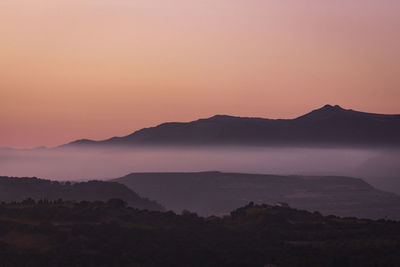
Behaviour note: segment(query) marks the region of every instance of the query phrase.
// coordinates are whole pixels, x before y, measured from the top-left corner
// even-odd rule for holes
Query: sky
[[[400,113],[400,1],[396,0],[251,0],[158,0],[0,0],[0,146],[16,147],[55,146],[80,138],[100,139],[126,135],[135,130],[168,121],[187,121],[219,114],[274,118],[293,118],[327,104],[338,104],[345,108],[380,113]]]

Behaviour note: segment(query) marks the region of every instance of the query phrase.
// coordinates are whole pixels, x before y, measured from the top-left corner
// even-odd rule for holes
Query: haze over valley
[[[99,267],[117,266],[152,267],[164,266],[201,267],[400,267],[400,0],[281,1],[211,0],[0,0],[0,266]]]
[[[400,126],[399,116],[364,113],[344,109],[338,106],[326,105],[294,120],[273,120],[249,118],[221,117],[214,117],[187,123],[168,123],[152,128],[140,130],[126,137],[113,138],[99,142],[82,140],[52,148],[40,148],[23,150],[0,148],[0,175],[13,176],[34,176],[57,180],[71,180],[106,179],[122,176],[132,172],[169,172],[218,171],[291,175],[295,174],[306,175],[323,175],[350,176],[362,178],[377,188],[388,191],[400,193],[400,151],[398,147]],[[269,137],[264,137],[263,131],[267,134],[272,131],[276,133]],[[360,126],[365,130],[354,133]],[[326,137],[325,132],[330,132],[332,137]],[[297,139],[296,132],[304,137]],[[352,143],[359,134],[358,142]],[[305,133],[315,137],[309,139]],[[182,142],[182,133],[185,138]],[[284,134],[288,132],[293,135]]]

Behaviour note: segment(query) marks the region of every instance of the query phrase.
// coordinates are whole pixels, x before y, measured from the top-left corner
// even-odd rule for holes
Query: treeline
[[[250,204],[222,217],[200,217],[195,213],[187,211],[180,214],[135,209],[127,206],[123,200],[116,199],[92,202],[84,201],[76,202],[57,200],[52,201],[28,199],[19,203],[0,203],[0,266],[269,266],[329,266],[400,266],[400,223],[395,221],[348,218],[329,216],[283,207]]]

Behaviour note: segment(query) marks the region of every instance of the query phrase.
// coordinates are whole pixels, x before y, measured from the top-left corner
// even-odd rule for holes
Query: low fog
[[[371,149],[358,149],[282,148],[248,148],[226,147],[224,148],[184,148],[180,149],[154,148],[136,148],[128,149],[106,148],[81,148],[47,149],[24,150],[0,149],[0,175],[5,176],[31,177],[33,176],[55,180],[80,180],[117,178],[133,172],[175,172],[214,171],[279,174],[328,175],[352,176],[362,178],[376,187],[385,190],[400,193],[400,155],[400,151],[394,151]]]

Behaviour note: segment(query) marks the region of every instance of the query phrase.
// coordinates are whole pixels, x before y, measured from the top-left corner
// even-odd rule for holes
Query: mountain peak
[[[341,106],[337,105],[333,105],[327,104],[326,105],[319,109],[319,110],[332,111],[339,111],[344,110]]]
[[[318,109],[316,109],[304,115],[299,117],[298,119],[326,119],[329,117],[335,116],[339,114],[343,114],[350,110],[343,109],[341,106],[337,105],[332,105],[328,104]]]

